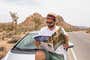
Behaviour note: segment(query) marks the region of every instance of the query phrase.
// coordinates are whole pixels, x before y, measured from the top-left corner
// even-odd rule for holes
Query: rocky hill
[[[38,13],[35,13],[30,16],[26,17],[27,18],[23,21],[25,22],[23,22],[19,25],[27,26],[33,30],[37,30],[41,28],[41,27],[45,25],[45,18],[43,17]]]
[[[35,13],[30,16],[26,17],[25,21],[21,23],[22,25],[27,26],[28,26],[34,29],[35,27],[37,29],[43,27],[41,26],[45,26],[46,17],[41,16],[39,13]],[[72,25],[64,21],[63,17],[59,15],[57,15],[57,25],[59,25],[63,27],[64,29],[65,27],[65,30],[69,31],[74,30],[78,30],[80,29],[75,27],[77,26],[72,26]]]

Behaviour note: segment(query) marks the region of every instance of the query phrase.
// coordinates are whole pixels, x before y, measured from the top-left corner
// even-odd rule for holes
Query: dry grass
[[[14,45],[12,44],[8,44],[7,41],[0,41],[0,47],[2,48],[0,52],[0,59],[5,56],[8,51],[11,47],[12,46]]]
[[[1,60],[1,58],[5,56],[9,50],[14,44],[15,43],[22,37],[26,34],[21,34],[19,35],[15,35],[11,38],[4,38],[4,40],[1,40],[0,38],[0,60]]]

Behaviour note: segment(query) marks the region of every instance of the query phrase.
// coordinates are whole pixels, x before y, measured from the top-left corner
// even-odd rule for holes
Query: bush
[[[90,27],[86,32],[86,33],[90,33]]]
[[[13,36],[11,40],[8,41],[9,44],[12,44],[17,42],[20,38],[21,37]]]
[[[1,60],[1,57],[2,59],[5,55],[6,54],[5,47],[0,47],[0,60]]]

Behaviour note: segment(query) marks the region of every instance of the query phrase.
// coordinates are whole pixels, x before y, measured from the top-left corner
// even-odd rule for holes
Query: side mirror
[[[67,52],[68,50],[68,48],[73,48],[74,46],[74,44],[70,42],[69,43],[69,47],[65,49],[66,48],[64,48]]]
[[[70,42],[69,43],[69,47],[67,48],[73,48],[74,46],[74,44]]]

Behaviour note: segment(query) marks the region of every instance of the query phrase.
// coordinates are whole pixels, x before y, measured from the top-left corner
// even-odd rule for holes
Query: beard
[[[49,28],[51,28],[55,26],[54,24],[52,25],[48,25]]]

